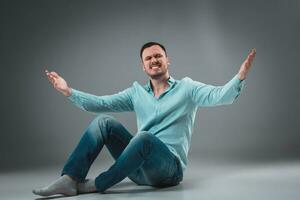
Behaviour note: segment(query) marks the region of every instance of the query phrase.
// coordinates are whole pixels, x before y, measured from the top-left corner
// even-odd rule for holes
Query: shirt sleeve
[[[245,80],[242,80],[238,79],[238,75],[236,75],[228,82],[223,86],[214,86],[191,80],[191,88],[190,92],[192,101],[198,106],[206,107],[211,106],[224,105],[228,104],[232,104],[234,101],[239,95],[245,84]]]
[[[71,94],[68,98],[72,103],[81,109],[85,111],[96,113],[109,112],[118,112],[133,111],[134,107],[132,101],[132,96],[133,88],[131,87],[120,92],[112,95],[98,96],[80,91],[73,89]]]

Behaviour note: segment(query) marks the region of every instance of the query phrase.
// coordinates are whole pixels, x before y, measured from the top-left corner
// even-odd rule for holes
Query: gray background
[[[167,1],[149,0],[74,1],[61,0],[53,1],[40,0],[32,1],[15,1],[1,0],[0,9],[1,31],[0,35],[1,103],[0,171],[5,171],[57,165],[62,165],[69,154],[77,143],[83,131],[95,115],[83,112],[72,105],[65,97],[54,90],[50,85],[44,74],[44,68],[56,71],[64,77],[73,88],[99,95],[113,94],[130,86],[135,79],[142,84],[148,80],[140,66],[139,49],[147,41],[157,41],[163,43],[166,47],[171,60],[170,73],[176,80],[187,76],[202,82],[217,85],[223,85],[235,75],[247,54],[254,46],[257,50],[257,56],[252,69],[247,79],[245,89],[234,105],[199,109],[196,120],[190,153],[190,159],[203,159],[245,161],[278,160],[299,159],[300,153],[299,116],[299,90],[298,85],[299,71],[300,1],[295,0],[253,1]],[[135,113],[113,113],[132,133],[136,132]],[[109,157],[106,151],[101,159]]]

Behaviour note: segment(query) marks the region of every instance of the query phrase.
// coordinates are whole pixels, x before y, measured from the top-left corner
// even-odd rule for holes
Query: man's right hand
[[[71,94],[71,89],[68,85],[66,81],[55,72],[54,71],[50,72],[47,70],[45,70],[46,76],[47,74],[48,79],[56,90],[57,90],[66,96],[70,96]]]

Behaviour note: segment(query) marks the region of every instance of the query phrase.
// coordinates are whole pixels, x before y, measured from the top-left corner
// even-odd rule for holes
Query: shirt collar
[[[169,85],[169,88],[171,88],[174,84],[176,82],[174,78],[171,76],[170,75],[167,81]],[[150,92],[152,90],[151,85],[151,83],[150,78],[147,83],[144,87],[146,90],[146,91]]]

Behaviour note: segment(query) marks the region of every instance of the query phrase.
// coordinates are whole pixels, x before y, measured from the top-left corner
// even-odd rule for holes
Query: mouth
[[[161,67],[161,65],[160,64],[156,64],[154,65],[150,65],[150,69],[157,69]]]

